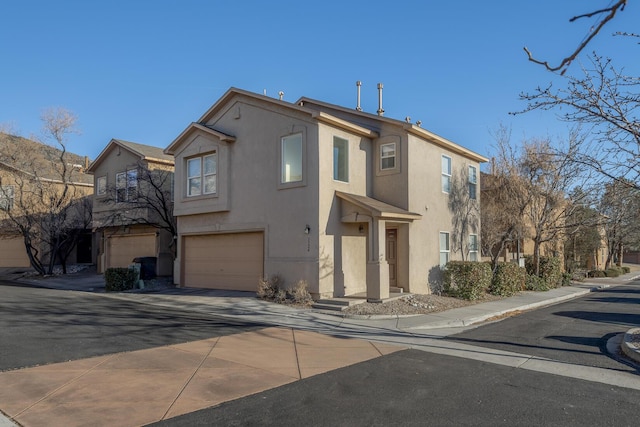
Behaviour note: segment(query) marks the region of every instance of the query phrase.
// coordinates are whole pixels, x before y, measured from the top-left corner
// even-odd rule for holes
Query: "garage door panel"
[[[218,289],[256,291],[258,281],[263,275],[263,233],[237,233],[233,234],[207,235],[201,236],[184,236],[184,285],[190,287],[196,287]]]
[[[120,267],[125,267],[129,266],[134,258],[139,257],[156,257],[156,234],[147,234],[145,235],[111,236],[108,243],[108,254],[107,268]]]
[[[0,239],[0,267],[19,267],[23,268],[30,267],[30,263],[26,251],[24,241],[20,236],[15,238],[4,238]]]

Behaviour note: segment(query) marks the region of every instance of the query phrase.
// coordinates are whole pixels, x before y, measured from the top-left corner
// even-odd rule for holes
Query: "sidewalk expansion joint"
[[[294,328],[290,328],[291,330],[293,342],[294,349],[296,358],[296,362],[298,373],[299,378],[297,379],[302,379],[302,376],[300,367],[300,363],[298,353],[297,342],[296,344],[295,330]]]

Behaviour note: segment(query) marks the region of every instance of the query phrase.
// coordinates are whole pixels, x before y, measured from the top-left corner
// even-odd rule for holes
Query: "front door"
[[[386,260],[389,266],[389,286],[393,287],[397,286],[397,235],[398,229],[386,229]]]

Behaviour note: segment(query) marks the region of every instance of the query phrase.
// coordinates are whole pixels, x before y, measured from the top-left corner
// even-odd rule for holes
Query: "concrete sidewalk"
[[[88,425],[133,426],[157,421],[215,405],[335,369],[379,357],[404,348],[415,348],[527,369],[539,370],[639,389],[640,381],[632,376],[596,368],[574,367],[568,372],[566,365],[518,354],[477,348],[459,343],[443,342],[441,338],[487,320],[568,300],[602,288],[626,283],[637,278],[637,272],[614,279],[599,279],[545,292],[525,292],[510,298],[427,315],[348,317],[271,303],[256,299],[253,293],[173,288],[144,292],[99,294],[96,298],[112,298],[181,309],[234,319],[272,325],[257,332],[250,332],[193,342],[10,371],[0,372],[0,410],[24,426],[64,425]],[[103,276],[80,274],[45,279],[27,278],[17,279],[24,285],[79,291],[101,292]],[[0,414],[0,427],[14,424]]]

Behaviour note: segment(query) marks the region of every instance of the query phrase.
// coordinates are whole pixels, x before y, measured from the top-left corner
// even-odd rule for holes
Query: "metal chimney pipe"
[[[377,111],[377,113],[379,116],[383,116],[384,114],[384,110],[382,106],[382,93],[383,85],[382,83],[378,83],[377,86],[378,89],[379,107]]]
[[[358,111],[362,111],[361,104],[361,88],[362,82],[358,80],[356,83],[357,89],[357,103],[356,110]]]
[[[283,91],[279,91],[278,93],[279,97],[279,100],[282,101],[283,99],[284,93]]]

